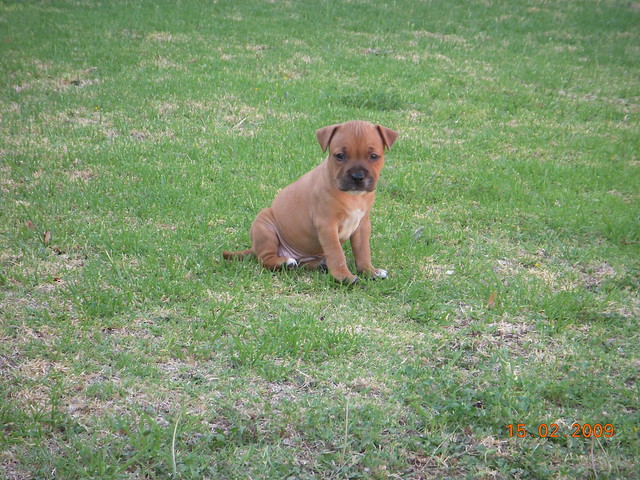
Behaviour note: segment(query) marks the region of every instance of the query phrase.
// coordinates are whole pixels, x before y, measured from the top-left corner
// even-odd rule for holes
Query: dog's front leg
[[[365,273],[375,278],[387,278],[387,270],[373,268],[371,261],[370,241],[371,225],[369,214],[367,213],[360,223],[358,227],[354,232],[350,238],[351,245],[355,260],[358,273]]]
[[[354,283],[358,280],[357,276],[353,275],[347,267],[347,263],[345,255],[339,240],[338,227],[336,222],[321,224],[317,226],[318,232],[318,236],[326,261],[327,268],[330,274],[337,280],[344,283]]]

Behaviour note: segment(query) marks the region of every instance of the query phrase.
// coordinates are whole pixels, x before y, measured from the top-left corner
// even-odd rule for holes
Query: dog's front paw
[[[359,277],[351,274],[342,276],[334,275],[332,274],[333,278],[340,283],[344,285],[351,285],[355,284],[359,282]]]
[[[385,279],[388,275],[388,273],[386,270],[382,269],[375,269],[373,273],[373,278]]]
[[[370,268],[362,269],[357,272],[360,273],[365,274],[368,278],[373,279],[384,279],[388,277],[388,273],[386,270],[382,269],[378,269],[371,267]]]

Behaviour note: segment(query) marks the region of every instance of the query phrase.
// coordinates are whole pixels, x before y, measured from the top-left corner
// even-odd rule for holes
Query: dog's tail
[[[224,259],[227,260],[234,260],[241,259],[254,254],[253,250],[251,249],[245,249],[247,250],[237,251],[223,251],[222,254]]]

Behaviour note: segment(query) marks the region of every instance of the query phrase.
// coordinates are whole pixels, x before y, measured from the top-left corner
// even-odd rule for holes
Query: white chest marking
[[[361,221],[365,214],[365,210],[361,209],[357,209],[348,212],[348,216],[342,223],[339,227],[339,231],[338,232],[340,241],[346,241],[355,231],[358,227]]]

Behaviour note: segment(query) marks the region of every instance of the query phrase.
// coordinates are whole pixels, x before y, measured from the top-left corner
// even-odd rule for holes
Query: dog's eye
[[[378,160],[379,156],[378,154],[373,153],[371,154],[370,155],[370,159],[371,161],[375,161]]]
[[[334,155],[334,156],[338,161],[342,161],[345,160],[346,157],[344,153],[341,152]]]

